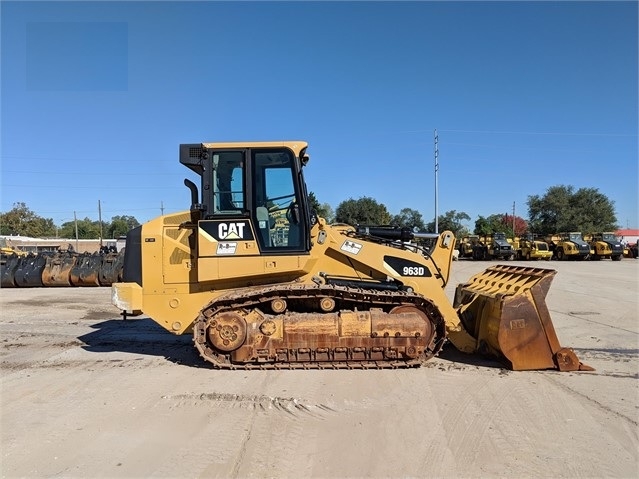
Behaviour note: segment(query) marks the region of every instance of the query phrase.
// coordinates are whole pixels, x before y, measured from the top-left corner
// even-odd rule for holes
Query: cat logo
[[[231,220],[220,221],[216,220],[215,221],[203,220],[198,223],[202,237],[208,241],[214,242],[215,241],[250,241],[254,240],[254,234],[248,220],[238,220],[233,221]]]
[[[238,240],[244,238],[244,227],[247,225],[243,222],[232,222],[228,223],[218,223],[218,234],[220,240]]]

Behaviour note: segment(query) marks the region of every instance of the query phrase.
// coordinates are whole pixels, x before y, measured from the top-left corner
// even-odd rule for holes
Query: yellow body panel
[[[408,287],[428,298],[436,304],[446,321],[450,339],[459,349],[470,352],[475,349],[475,341],[463,330],[456,312],[445,295],[444,286],[449,277],[455,241],[454,236],[448,232],[442,234],[432,255],[433,263],[427,262],[422,253],[398,248],[389,249],[393,256],[431,267],[431,276],[403,277],[383,260],[389,252],[388,246],[351,238],[346,234],[350,228],[328,226],[322,219],[314,226],[311,235],[314,246],[311,254],[293,255],[259,256],[256,243],[250,247],[238,241],[236,255],[213,255],[215,248],[206,242],[197,242],[204,245],[206,257],[200,257],[189,248],[194,237],[202,238],[201,232],[196,233],[196,228],[185,228],[184,223],[190,216],[188,211],[157,218],[143,225],[141,240],[144,246],[142,260],[143,288],[134,283],[117,283],[113,285],[114,304],[126,311],[141,311],[169,331],[178,334],[189,332],[201,309],[213,299],[234,289],[248,286],[287,282],[312,284],[315,276],[323,272],[338,276],[357,276],[363,279],[398,278]],[[256,255],[247,254],[254,248]],[[440,270],[431,266],[435,262]]]

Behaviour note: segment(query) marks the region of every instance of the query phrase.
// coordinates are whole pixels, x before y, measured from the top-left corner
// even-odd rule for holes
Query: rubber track
[[[445,342],[445,320],[433,302],[423,296],[407,292],[368,290],[331,285],[292,284],[260,287],[244,288],[240,291],[227,294],[215,299],[202,309],[193,327],[195,345],[203,358],[218,369],[245,370],[308,369],[394,369],[419,367],[424,362],[438,354]],[[289,304],[295,299],[321,298],[328,297],[335,299],[342,307],[349,304],[360,310],[367,310],[374,307],[389,309],[396,306],[409,305],[417,307],[426,313],[433,323],[435,333],[433,350],[425,352],[422,357],[410,360],[366,361],[295,362],[241,363],[230,363],[230,354],[218,354],[207,346],[206,329],[207,320],[219,313],[236,309],[253,309],[263,304],[267,305],[265,309],[269,309],[268,303],[275,298],[285,299]]]

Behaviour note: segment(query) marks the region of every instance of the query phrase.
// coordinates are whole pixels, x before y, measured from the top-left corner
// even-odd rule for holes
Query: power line
[[[156,207],[139,208],[126,208],[126,212],[133,211],[156,211],[160,208]],[[42,211],[36,212],[40,215],[45,214],[66,214],[70,213],[70,210],[66,210],[62,211]],[[104,213],[110,213],[108,214],[118,213],[125,209],[124,208],[120,209],[114,209],[104,210]],[[86,214],[96,212],[92,209],[90,210],[74,210],[78,213]],[[163,206],[164,209],[168,209],[167,208]],[[187,208],[182,207],[183,210]]]
[[[56,171],[52,172],[42,171],[29,171],[11,170],[7,170],[3,169],[2,172],[5,173],[28,174],[39,175],[53,175],[76,176],[94,176],[96,172],[91,172],[87,171],[83,172],[75,171]],[[143,176],[147,177],[154,176],[169,176],[173,177],[176,176],[172,173],[151,173],[147,172],[137,173],[133,173],[127,172],[125,176]]]
[[[533,135],[560,136],[581,136],[628,137],[637,137],[637,134],[617,133],[597,133],[577,132],[573,133],[563,132],[546,132],[524,131],[511,131],[489,130],[474,130],[452,129],[439,129],[440,132],[468,133],[489,134],[510,134]]]
[[[0,159],[5,160],[40,160],[62,162],[80,162],[88,164],[97,164],[101,165],[113,163],[131,163],[131,158],[118,158],[114,159],[108,158],[82,158],[56,157],[34,156],[10,155],[0,155]],[[156,165],[161,164],[164,162],[161,161],[153,163]],[[146,162],[141,161],[140,164],[144,164]],[[168,165],[168,162],[164,163]]]
[[[30,188],[37,188],[41,189],[45,188],[52,189],[62,189],[66,190],[71,189],[94,189],[97,187],[94,185],[83,186],[73,185],[38,185],[34,184],[24,185],[7,184],[3,184],[2,187]],[[101,190],[105,189],[118,190],[131,190],[133,187],[135,190],[146,189],[159,189],[166,190],[167,186],[166,185],[150,186],[112,186],[98,185]]]

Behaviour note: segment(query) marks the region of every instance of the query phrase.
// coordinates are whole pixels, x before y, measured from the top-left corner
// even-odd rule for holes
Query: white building
[[[52,238],[35,238],[23,236],[4,235],[0,235],[0,239],[5,239],[8,246],[13,246],[23,251],[36,253],[46,251],[68,250],[70,246],[75,251],[79,253],[87,252],[92,253],[99,251],[101,245],[99,239],[82,239]],[[114,239],[102,239],[102,246],[115,247],[120,251],[118,240]]]

